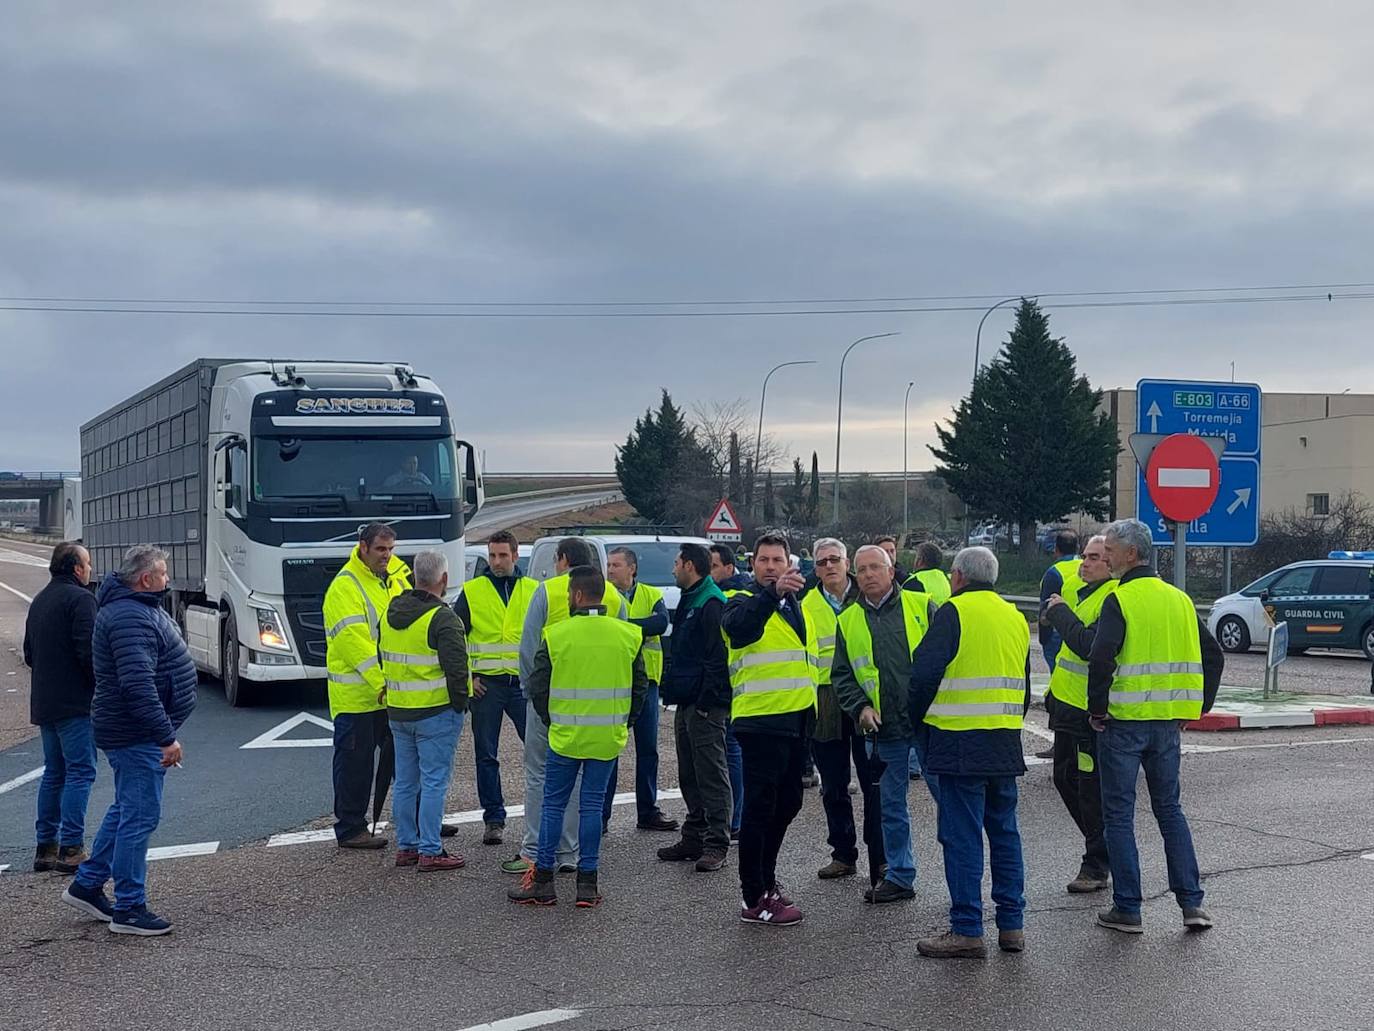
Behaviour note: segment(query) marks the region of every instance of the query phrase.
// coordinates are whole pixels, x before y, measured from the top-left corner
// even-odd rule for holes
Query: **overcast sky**
[[[207,2],[8,2],[0,42],[0,293],[8,296],[307,300],[626,301],[924,296],[1374,281],[1374,74],[1359,40],[1374,36],[1374,11],[1359,3],[908,4],[756,0],[752,4],[263,0]],[[899,330],[854,352],[846,369],[845,468],[900,469],[903,392],[911,379],[911,468],[929,468],[933,426],[966,389],[978,312],[667,319],[287,318],[0,312],[0,468],[76,467],[79,423],[197,355],[408,359],[449,393],[461,433],[484,446],[491,471],[607,470],[632,421],[666,385],[680,402],[746,397],[754,413],[763,372],[780,360],[819,359],[819,366],[781,371],[770,386],[766,424],[799,454],[833,464],[838,354],[855,337]],[[1273,390],[1374,391],[1373,299],[1314,304],[1057,310],[1051,319],[1096,387],[1127,386],[1151,376],[1237,377]],[[1005,337],[1009,315],[988,319],[985,355]]]

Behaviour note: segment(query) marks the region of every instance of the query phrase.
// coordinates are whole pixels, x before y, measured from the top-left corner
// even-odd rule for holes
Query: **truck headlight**
[[[276,610],[258,608],[254,610],[257,616],[259,640],[263,647],[284,651],[291,651]]]

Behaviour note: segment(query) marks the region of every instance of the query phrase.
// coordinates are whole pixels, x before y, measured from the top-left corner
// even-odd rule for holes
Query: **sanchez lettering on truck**
[[[296,412],[306,414],[360,414],[375,413],[398,414],[415,414],[415,403],[413,399],[388,397],[318,398],[298,398],[296,405]]]

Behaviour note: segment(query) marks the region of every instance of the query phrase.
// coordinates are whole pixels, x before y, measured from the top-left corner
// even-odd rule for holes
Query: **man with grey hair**
[[[127,550],[117,575],[106,577],[99,589],[92,638],[92,655],[95,683],[91,717],[94,742],[106,755],[114,776],[114,799],[94,840],[90,857],[81,864],[61,899],[69,905],[94,918],[108,923],[113,933],[158,937],[171,931],[171,922],[148,910],[146,896],[147,851],[150,838],[159,823],[164,778],[168,767],[179,766],[183,752],[176,733],[195,706],[197,673],[179,630],[162,605],[169,581],[166,553],[152,545],[137,545]],[[115,892],[113,905],[105,894],[104,885],[113,877]]]
[[[421,551],[416,557],[413,569],[414,588],[392,598],[379,627],[379,649],[389,725],[394,744],[395,768],[392,808],[397,837],[396,867],[417,867],[420,873],[460,869],[466,863],[461,854],[450,855],[441,847],[442,818],[456,747],[468,707],[469,671],[463,623],[443,599],[448,587],[448,561],[441,551]]]
[[[1026,772],[1020,736],[1024,714],[1030,703],[1029,627],[1025,617],[993,589],[999,572],[997,557],[985,547],[969,547],[959,552],[953,563],[950,600],[938,609],[911,662],[910,701],[912,720],[926,724],[926,772],[937,780],[938,835],[943,849],[946,878],[951,900],[949,932],[917,942],[918,952],[932,958],[984,958],[982,886],[984,863],[983,838],[988,841],[999,948],[1016,953],[1024,949],[1024,866],[1017,817],[1017,778]]]
[[[1143,767],[1155,817],[1164,842],[1169,887],[1181,908],[1185,929],[1202,932],[1213,925],[1202,905],[1204,895],[1190,829],[1180,804],[1181,727],[1211,709],[1221,680],[1225,657],[1186,593],[1160,579],[1152,568],[1153,544],[1149,527],[1139,520],[1127,519],[1111,523],[1104,532],[1107,564],[1119,581],[1116,591],[1103,602],[1087,663],[1087,709],[1091,726],[1097,733],[1104,831],[1112,877],[1113,907],[1097,914],[1098,925],[1126,933],[1142,933],[1142,889],[1134,826],[1137,776]]]

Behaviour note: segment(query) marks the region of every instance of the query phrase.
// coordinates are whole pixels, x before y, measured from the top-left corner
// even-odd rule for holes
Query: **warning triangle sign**
[[[707,522],[705,528],[706,534],[714,539],[719,539],[728,535],[728,538],[738,540],[741,534],[741,529],[739,521],[728,499],[722,498],[718,503]]]

